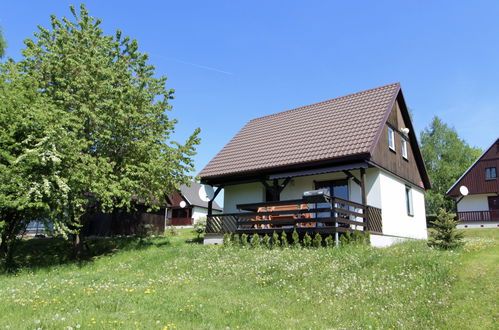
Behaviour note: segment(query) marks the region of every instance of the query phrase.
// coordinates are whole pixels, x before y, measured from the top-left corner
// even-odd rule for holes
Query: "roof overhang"
[[[329,173],[364,168],[368,168],[368,164],[365,162],[360,162],[356,163],[352,163],[322,168],[311,169],[291,172],[274,174],[269,175],[268,179],[272,180],[273,179],[278,179],[289,178],[313,175]]]

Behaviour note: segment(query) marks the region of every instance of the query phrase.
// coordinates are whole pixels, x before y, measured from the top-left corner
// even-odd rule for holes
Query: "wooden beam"
[[[291,177],[287,177],[280,186],[280,188],[279,193],[283,191],[286,186],[288,185],[292,178]]]
[[[363,168],[360,169],[361,179],[361,192],[362,204],[367,207],[367,202],[366,189],[365,184],[366,186],[366,176],[365,169]],[[364,209],[365,216],[365,220],[368,224],[370,220],[367,214],[367,209]],[[363,229],[364,229],[365,232],[368,229],[366,225]]]
[[[208,202],[208,216],[212,216],[212,207],[214,199],[215,199],[223,187],[223,185],[219,185],[221,186],[218,186],[214,194],[213,198],[209,201]]]
[[[354,182],[360,186],[361,184],[361,183],[349,170],[345,170],[342,172],[346,174],[348,178],[352,179]],[[363,170],[363,168],[360,169]]]

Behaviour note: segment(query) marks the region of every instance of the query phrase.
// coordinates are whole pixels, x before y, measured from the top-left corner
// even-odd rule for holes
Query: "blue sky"
[[[499,1],[232,1],[85,1],[91,16],[102,18],[104,31],[111,35],[117,29],[138,40],[141,51],[150,54],[151,64],[156,66],[158,75],[167,75],[169,86],[177,91],[170,117],[180,120],[174,138],[184,140],[197,126],[202,128],[202,143],[195,158],[197,171],[201,170],[244,124],[252,118],[332,98],[397,81],[401,82],[406,100],[413,113],[415,127],[418,132],[428,125],[434,115],[438,115],[472,145],[485,149],[499,136]],[[35,1],[0,1],[0,24],[8,44],[7,55],[17,59],[24,39],[31,37],[37,25],[49,27],[49,15],[70,16],[68,7],[72,2],[59,0]]]

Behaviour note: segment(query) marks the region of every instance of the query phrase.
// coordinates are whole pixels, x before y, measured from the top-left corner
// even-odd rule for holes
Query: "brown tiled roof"
[[[327,160],[337,159],[360,154],[369,154],[376,142],[376,137],[386,119],[386,115],[391,109],[400,89],[399,82],[384,86],[286,111],[254,119],[248,122],[210,162],[198,175],[202,178],[239,174],[266,169]]]

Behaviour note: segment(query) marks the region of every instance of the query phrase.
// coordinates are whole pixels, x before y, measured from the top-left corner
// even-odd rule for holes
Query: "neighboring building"
[[[456,198],[457,208],[457,215],[461,223],[457,227],[462,228],[499,227],[499,181],[498,177],[499,163],[499,138],[466,170],[466,171],[454,184],[447,192],[447,195]],[[468,192],[468,195],[462,196],[461,190],[463,185]]]
[[[180,191],[174,193],[167,197],[168,200],[167,205],[168,211],[167,224],[176,226],[179,225],[192,225],[197,222],[201,218],[206,217],[208,213],[209,201],[208,197],[201,196],[203,185],[193,181],[190,186],[184,185],[181,186]],[[212,208],[215,213],[220,213],[223,209],[214,201]],[[184,207],[181,206],[181,202],[185,203]]]
[[[146,206],[138,205],[136,210],[131,212],[123,212],[116,210],[112,213],[99,213],[95,215],[91,215],[83,231],[85,235],[90,236],[137,235],[138,234],[162,234],[168,225],[179,226],[188,226],[192,225],[202,217],[205,217],[208,212],[209,202],[206,195],[201,197],[202,185],[193,181],[190,187],[182,185],[179,191],[166,196],[167,204],[155,211],[148,210]],[[220,213],[222,209],[216,202],[212,202],[212,208],[215,213]]]
[[[396,83],[251,120],[210,162],[199,174],[202,183],[218,187],[216,193],[224,189],[224,214],[209,215],[205,242],[218,243],[224,232],[249,233],[267,233],[296,230],[300,232],[332,234],[358,230],[367,230],[371,232],[371,243],[376,246],[386,246],[406,238],[427,239],[424,198],[424,190],[430,188],[430,183],[403,95],[399,84]],[[334,198],[325,202],[303,198],[303,192],[320,188],[328,190]]]

